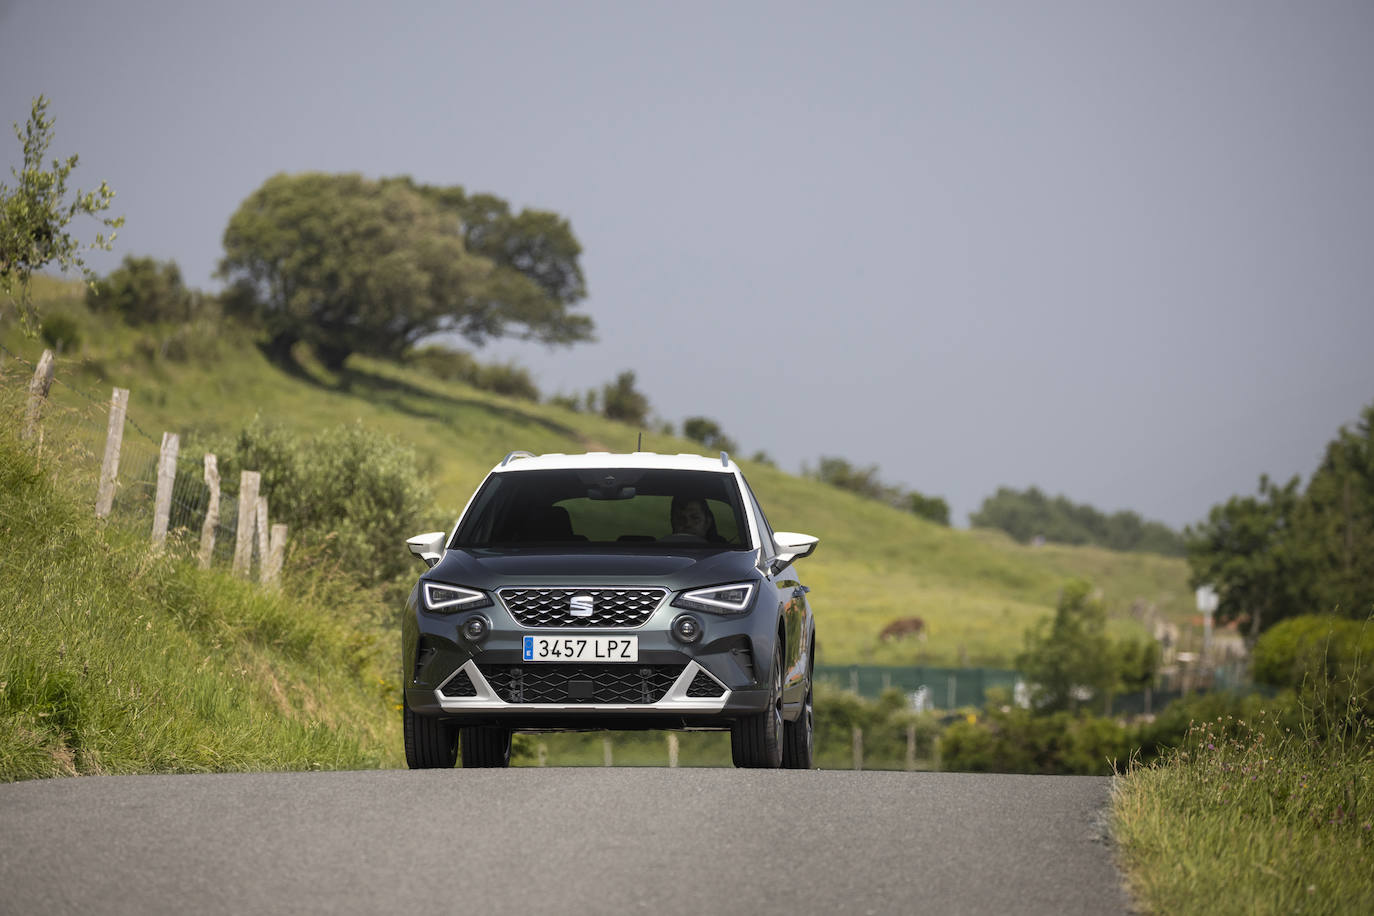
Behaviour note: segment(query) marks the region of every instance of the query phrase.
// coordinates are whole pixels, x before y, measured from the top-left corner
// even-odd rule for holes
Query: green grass
[[[1051,612],[1063,582],[1072,575],[1087,578],[1101,590],[1116,634],[1141,631],[1129,611],[1133,603],[1154,604],[1166,618],[1183,624],[1192,616],[1185,562],[1179,559],[1090,548],[1019,545],[998,532],[950,529],[775,468],[744,462],[746,473],[778,530],[804,531],[821,537],[820,550],[801,564],[818,620],[820,661],[830,664],[903,664],[1012,666],[1028,625]],[[264,359],[248,333],[231,325],[190,337],[178,344],[192,355],[178,361],[160,355],[171,331],[130,328],[108,316],[89,313],[70,287],[50,282],[34,291],[46,310],[72,313],[82,327],[83,350],[59,359],[58,378],[104,402],[112,384],[132,389],[129,417],[156,440],[164,429],[183,433],[183,452],[212,435],[236,432],[257,414],[305,434],[353,420],[407,441],[431,467],[439,518],[454,518],[487,471],[508,451],[561,452],[632,449],[639,430],[593,415],[501,396],[380,361],[353,357],[343,372],[331,373],[305,359],[301,372],[285,373]],[[920,615],[927,624],[928,639],[882,643],[877,635],[892,619]],[[643,448],[663,452],[700,452],[699,444],[647,431]],[[0,325],[0,342],[33,361],[43,345]],[[91,407],[78,393],[56,386],[54,407]]]
[[[1152,913],[1374,913],[1374,722],[1354,711],[1334,737],[1323,740],[1313,731],[1311,716],[1301,716],[1295,728],[1270,709],[1253,708],[1261,701],[1253,697],[1252,712],[1242,718],[1228,716],[1196,724],[1185,742],[1151,767],[1135,768],[1116,781],[1113,800],[1113,832],[1119,847],[1119,857],[1138,903]]]
[[[0,610],[0,780],[78,774],[378,767],[401,764],[399,717],[390,704],[397,686],[388,680],[395,652],[388,635],[358,612],[359,597],[344,585],[295,577],[279,595],[219,572],[198,570],[178,544],[159,555],[149,549],[145,535],[95,520],[87,502],[74,497],[53,457],[40,460],[14,437],[13,410],[5,410],[6,429],[0,437]]]

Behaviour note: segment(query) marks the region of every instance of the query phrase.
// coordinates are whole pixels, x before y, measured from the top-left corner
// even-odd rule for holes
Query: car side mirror
[[[811,555],[815,550],[819,541],[817,537],[795,532],[774,532],[774,541],[778,548],[777,562],[781,567]]]
[[[411,553],[422,560],[431,568],[442,558],[447,532],[439,531],[414,536],[406,540],[406,544]]]

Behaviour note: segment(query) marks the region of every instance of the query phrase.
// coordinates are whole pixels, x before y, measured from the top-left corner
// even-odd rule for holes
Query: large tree
[[[1296,516],[1296,528],[1311,550],[1314,607],[1309,610],[1318,613],[1332,612],[1362,620],[1374,612],[1374,403],[1366,407],[1354,428],[1343,427],[1328,445],[1322,461],[1310,480]]]
[[[1341,427],[1304,490],[1297,476],[1281,487],[1262,476],[1257,497],[1235,497],[1211,509],[1207,521],[1187,531],[1188,553],[1194,584],[1213,584],[1219,595],[1218,619],[1248,618],[1252,638],[1275,623],[1298,615],[1331,613],[1362,620],[1374,613],[1374,403],[1365,407],[1355,428]]]
[[[1254,639],[1262,629],[1282,619],[1312,611],[1309,586],[1311,565],[1306,543],[1295,532],[1295,520],[1301,498],[1298,476],[1281,486],[1262,475],[1257,496],[1234,497],[1212,508],[1206,521],[1185,531],[1193,585],[1213,585],[1218,595],[1217,619],[1220,623],[1235,620],[1248,622],[1250,639]]]
[[[10,169],[16,183],[13,187],[0,183],[0,289],[17,304],[27,325],[36,318],[29,296],[29,281],[33,272],[55,263],[61,270],[80,269],[89,282],[96,278],[81,258],[84,250],[110,250],[124,218],[100,216],[110,207],[115,193],[102,181],[97,191],[75,191],[68,195],[67,182],[78,163],[78,155],[53,160],[46,169],[43,162],[53,138],[54,120],[47,116],[48,101],[42,94],[33,101],[29,119],[22,130],[16,122],[13,129],[23,148],[23,167]],[[84,214],[95,217],[112,232],[107,236],[98,231],[93,242],[84,244],[66,229],[73,219]]]
[[[232,283],[231,300],[256,313],[270,333],[272,353],[285,359],[296,341],[308,341],[327,365],[339,367],[351,352],[397,358],[421,338],[440,331],[453,331],[476,343],[508,334],[558,345],[591,338],[591,319],[568,311],[586,294],[576,256],[581,252],[566,220],[540,210],[513,215],[503,201],[483,194],[469,199],[461,189],[418,186],[407,177],[372,181],[355,174],[274,175],[239,207],[226,228],[220,273]]]
[[[1120,678],[1121,652],[1114,648],[1106,633],[1106,611],[1088,581],[1075,579],[1065,583],[1053,617],[1040,620],[1025,633],[1025,649],[1016,660],[1017,669],[1031,683],[1033,704],[1037,710],[1049,712],[1075,708],[1083,690],[1099,695],[1112,691]]]

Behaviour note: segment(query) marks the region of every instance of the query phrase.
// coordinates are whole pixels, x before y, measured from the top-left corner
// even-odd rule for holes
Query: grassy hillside
[[[1011,665],[1027,626],[1050,610],[1066,577],[1084,576],[1100,587],[1117,631],[1135,628],[1128,609],[1137,600],[1154,604],[1169,618],[1181,622],[1191,615],[1183,560],[1089,548],[1022,546],[996,532],[953,530],[769,466],[744,464],[776,529],[804,531],[821,537],[821,549],[802,566],[818,618],[820,661],[827,663]],[[433,519],[416,519],[417,532],[432,523],[450,524],[486,471],[508,451],[561,452],[632,449],[639,430],[596,416],[499,396],[386,363],[353,357],[342,372],[330,373],[306,360],[302,371],[287,374],[265,360],[246,333],[228,328],[157,332],[126,327],[108,316],[88,314],[72,287],[50,282],[38,292],[47,313],[68,312],[76,318],[84,340],[78,352],[59,359],[58,377],[102,400],[113,384],[132,389],[129,417],[155,438],[165,429],[182,433],[186,449],[209,436],[237,431],[257,414],[307,433],[352,420],[407,440],[429,464],[438,497]],[[916,615],[927,621],[928,640],[881,643],[877,634],[892,619]],[[0,329],[0,343],[33,361],[42,347],[41,341],[25,340],[9,322]],[[645,432],[644,449],[665,452],[700,451],[692,441]],[[57,402],[79,396],[59,386],[53,390]],[[819,450],[829,453],[844,452],[834,445]]]
[[[0,404],[7,426],[0,436],[0,586],[5,602],[0,618],[0,781],[44,776],[130,772],[361,768],[401,764],[400,720],[394,709],[393,647],[388,628],[368,623],[345,584],[295,578],[285,594],[274,595],[220,572],[200,571],[174,548],[160,556],[151,555],[145,538],[94,520],[87,500],[75,498],[52,461],[41,461],[13,435],[13,400]]]

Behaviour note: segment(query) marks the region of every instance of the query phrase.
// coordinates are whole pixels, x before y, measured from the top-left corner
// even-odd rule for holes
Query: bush
[[[1320,726],[1345,720],[1350,709],[1374,717],[1374,620],[1362,622],[1326,615],[1303,615],[1282,621],[1265,632],[1256,643],[1253,655],[1253,676],[1258,683],[1295,690],[1301,702],[1311,709],[1316,723]]]
[[[907,494],[910,511],[915,515],[945,526],[949,526],[949,506],[944,498],[928,496],[917,491],[913,491]]]
[[[232,441],[220,443],[206,451],[217,451],[227,490],[236,488],[240,470],[258,470],[262,473],[261,493],[268,498],[271,517],[290,525],[293,548],[315,550],[333,560],[363,584],[379,583],[411,570],[413,559],[403,548],[404,539],[437,523],[431,504],[431,492],[412,449],[384,435],[370,431],[359,423],[337,427],[307,438],[256,419]]]
[[[503,364],[482,364],[469,353],[440,346],[429,346],[413,351],[407,358],[407,363],[441,380],[461,382],[480,389],[511,397],[534,401],[540,400],[541,394],[527,370],[513,363]]]
[[[888,689],[876,700],[870,700],[821,682],[815,685],[814,719],[816,758],[820,766],[830,768],[847,768],[852,766],[853,729],[857,727],[863,730],[864,767],[869,769],[898,768],[905,765],[908,728],[915,730],[917,757],[926,760],[933,758],[936,739],[940,731],[939,721],[932,713],[914,713],[902,692],[895,688]]]
[[[628,370],[619,374],[614,381],[603,386],[601,399],[603,415],[610,419],[641,426],[646,424],[650,406],[647,397],[635,388],[635,373]]]
[[[75,318],[65,313],[55,313],[44,318],[40,326],[40,333],[44,341],[58,354],[78,352],[81,346],[80,328]]]
[[[715,421],[703,416],[693,416],[683,421],[683,436],[701,444],[712,451],[723,451],[731,453],[737,451],[737,446],[733,439],[726,435],[720,425]]]
[[[1127,728],[1110,719],[1059,712],[1048,716],[1036,716],[1026,709],[992,710],[982,719],[956,721],[947,728],[941,743],[943,769],[953,771],[1045,774],[1112,774],[1114,762],[1126,763],[1133,746],[1132,735]]]
[[[126,256],[121,265],[87,291],[87,305],[93,311],[114,311],[130,324],[177,323],[188,321],[204,310],[205,303],[199,295],[189,290],[183,283],[179,269],[174,261],[160,262],[148,257]]]

